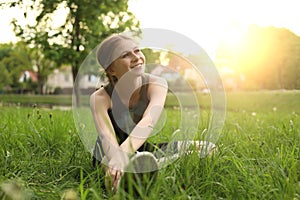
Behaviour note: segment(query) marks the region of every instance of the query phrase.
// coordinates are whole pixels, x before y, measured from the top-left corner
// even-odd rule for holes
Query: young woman
[[[152,145],[146,142],[160,116],[163,109],[168,89],[166,81],[159,77],[144,73],[146,61],[145,57],[135,42],[130,38],[121,34],[117,34],[109,37],[102,42],[99,47],[97,53],[97,59],[100,64],[105,70],[109,83],[99,89],[90,96],[90,104],[98,134],[99,135],[94,152],[95,163],[98,162],[105,166],[106,178],[112,179],[112,184],[115,190],[123,173],[129,162],[129,158],[137,151],[150,150]]]
[[[147,142],[147,139],[153,130],[163,110],[168,89],[167,82],[161,78],[144,72],[146,61],[145,57],[135,42],[130,38],[121,34],[117,34],[109,37],[102,42],[97,51],[97,59],[99,63],[105,70],[109,83],[99,89],[90,96],[90,104],[98,134],[98,137],[94,151],[94,164],[101,164],[104,168],[107,180],[110,180],[112,188],[116,191],[121,177],[129,163],[130,158],[138,151],[153,151],[158,148],[164,152],[167,148],[175,153],[182,150],[185,152],[186,147],[192,144],[196,145],[196,150],[200,152],[203,149],[209,150],[207,155],[213,153],[216,147],[212,143],[200,141],[189,141],[175,142],[171,144],[163,143],[156,146]],[[165,156],[160,161],[165,162]]]

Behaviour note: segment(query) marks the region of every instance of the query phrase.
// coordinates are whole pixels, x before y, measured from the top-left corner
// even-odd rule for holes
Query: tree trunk
[[[42,74],[41,73],[41,66],[39,62],[37,62],[37,69],[38,67],[37,75],[38,89],[37,87],[38,91],[38,94],[41,94],[42,96],[43,92],[43,87],[44,83]]]
[[[75,96],[75,101],[72,103],[74,103],[76,107],[80,107],[81,105],[80,96],[80,92],[79,81],[80,77],[78,77],[78,66],[76,62],[72,67],[72,71],[73,83],[73,99]]]
[[[40,95],[44,94],[43,91],[43,87],[44,85],[42,81],[38,80],[38,94],[42,94]]]

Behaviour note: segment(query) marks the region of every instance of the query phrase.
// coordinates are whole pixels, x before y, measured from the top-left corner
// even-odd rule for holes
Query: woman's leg
[[[98,136],[96,142],[93,152],[93,159],[92,163],[94,167],[98,166],[100,165],[102,160],[104,156],[104,153],[101,141],[99,137]]]

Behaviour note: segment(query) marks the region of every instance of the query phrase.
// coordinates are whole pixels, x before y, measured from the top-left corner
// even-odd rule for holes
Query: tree
[[[46,0],[32,1],[28,4],[26,0],[21,0],[16,3],[10,3],[10,6],[20,6],[24,11],[24,17],[35,14],[35,23],[27,26],[23,26],[16,21],[14,23],[16,28],[15,32],[30,44],[41,49],[45,57],[55,61],[58,65],[65,64],[71,65],[74,84],[80,65],[89,52],[105,38],[109,35],[116,32],[122,32],[128,30],[137,30],[139,23],[131,13],[127,11],[128,7],[128,0],[103,0],[99,1],[89,0]],[[58,26],[53,22],[55,15],[60,11],[66,13],[62,24]],[[79,106],[79,90],[74,90],[77,97],[77,103]],[[73,89],[79,89],[75,84]]]
[[[31,49],[31,53],[30,55],[33,67],[37,73],[38,85],[37,84],[38,92],[39,94],[43,94],[44,86],[45,85],[49,74],[56,68],[57,68],[57,64],[55,62],[50,59],[45,57],[45,56],[40,49]]]
[[[11,79],[9,77],[9,73],[7,67],[4,62],[5,59],[8,58],[12,50],[13,44],[0,44],[0,72],[1,70],[0,77],[0,91],[6,90],[4,89],[11,84]]]
[[[227,59],[230,60],[233,56],[235,66],[231,66],[235,70],[242,74],[246,77],[245,84],[246,89],[295,89],[299,88],[299,82],[300,76],[298,72],[300,67],[300,37],[299,37],[287,29],[283,28],[267,27],[261,27],[254,25],[252,25],[244,36],[238,48],[234,50],[235,55],[228,54]],[[222,47],[222,52],[231,52],[226,47]]]
[[[49,59],[47,59],[39,48],[31,48],[24,42],[19,42],[15,44],[6,44],[1,48],[0,46],[0,69],[2,69],[2,74],[0,77],[2,88],[8,85],[11,87],[16,89],[20,87],[23,88],[24,84],[23,85],[19,83],[19,79],[22,73],[26,70],[33,71],[37,73],[37,93],[42,94],[43,92],[43,87],[47,80],[48,76],[56,66],[55,62],[54,62]],[[36,88],[30,88],[31,85],[35,87],[35,83],[25,83],[27,89],[36,89]],[[11,49],[6,50],[7,46]]]
[[[285,34],[287,50],[286,54],[287,53],[282,61],[282,66],[284,66],[280,72],[280,74],[281,88],[286,89],[300,89],[300,73],[299,75],[300,67],[300,37],[299,37],[292,33],[286,30]]]
[[[160,64],[160,56],[161,52],[158,50],[153,50],[150,48],[145,48],[143,49],[142,50],[143,54],[145,55],[147,67],[146,67],[145,71],[149,73],[159,64]]]
[[[2,87],[5,87],[9,85],[12,88],[16,88],[20,87],[19,79],[22,72],[23,71],[27,69],[31,68],[32,64],[31,65],[31,60],[29,56],[29,49],[25,43],[23,42],[19,42],[16,44],[5,44],[1,46],[5,48],[1,48],[0,52],[2,52],[0,57],[0,68],[3,73],[2,72],[1,79],[0,77]],[[6,46],[10,48],[10,50],[5,50]]]

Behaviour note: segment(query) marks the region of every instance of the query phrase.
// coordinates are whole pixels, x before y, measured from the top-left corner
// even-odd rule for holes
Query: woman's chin
[[[138,67],[136,68],[132,68],[134,69],[130,70],[130,73],[133,75],[140,76],[144,74],[144,67]]]

